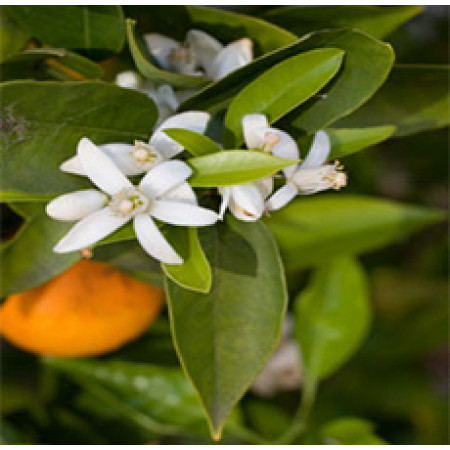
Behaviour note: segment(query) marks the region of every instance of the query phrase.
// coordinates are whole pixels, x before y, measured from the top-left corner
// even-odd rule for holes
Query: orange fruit
[[[33,353],[60,356],[86,356],[102,354],[113,350],[141,334],[158,315],[163,303],[163,292],[161,288],[144,283],[130,277],[108,264],[96,261],[80,260],[65,272],[40,286],[8,297],[0,309],[0,333],[13,344]]]

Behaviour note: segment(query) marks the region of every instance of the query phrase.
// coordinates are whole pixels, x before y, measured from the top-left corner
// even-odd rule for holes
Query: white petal
[[[209,77],[214,80],[218,80],[252,61],[253,57],[253,44],[250,38],[244,38],[233,42],[228,45],[222,50],[219,53],[215,58],[209,69],[206,66],[208,78]]]
[[[123,174],[128,176],[133,175],[138,175],[144,172],[144,168],[136,163],[135,159],[131,156],[134,146],[130,144],[118,143],[112,143],[108,144],[100,145],[98,147],[110,158]]]
[[[197,198],[194,191],[190,185],[186,181],[179,186],[169,191],[164,194],[164,198],[167,199],[186,202],[197,205]]]
[[[299,159],[299,150],[297,144],[293,138],[287,133],[281,130],[274,128],[270,128],[267,132],[272,132],[276,134],[279,140],[272,148],[272,154],[279,157],[290,159]],[[288,178],[294,173],[297,167],[297,164],[294,164],[283,169],[284,174]]]
[[[248,183],[244,184],[231,186],[231,196],[229,208],[235,216],[241,220],[252,221],[259,219],[261,217],[264,210],[264,199],[262,193],[254,183]]]
[[[300,167],[304,168],[309,167],[316,167],[321,165],[326,162],[329,155],[331,149],[331,145],[330,140],[326,132],[322,131],[319,131],[315,133],[313,141],[308,154],[301,164]]]
[[[121,87],[135,90],[139,90],[141,88],[143,81],[141,77],[137,72],[130,70],[126,71],[123,71],[117,74],[115,80],[115,84]]]
[[[78,156],[77,155],[63,162],[60,166],[60,170],[65,172],[84,176],[86,175],[80,160]]]
[[[227,186],[220,188],[220,193],[222,197],[222,199],[220,207],[219,216],[220,220],[224,220],[223,219],[225,212],[229,205],[231,194],[231,187]]]
[[[186,40],[192,47],[197,58],[201,65],[206,71],[208,73],[212,63],[216,57],[223,48],[222,44],[212,36],[204,32],[199,30],[193,29],[188,32],[186,36]]]
[[[51,217],[57,220],[64,221],[74,221],[79,220],[100,209],[105,205],[107,198],[104,194],[97,190],[89,189],[81,190],[59,196],[47,204],[46,209],[46,213]]]
[[[179,153],[183,150],[183,146],[173,140],[162,131],[162,130],[170,128],[177,128],[186,129],[203,134],[211,117],[208,113],[197,111],[188,111],[179,114],[173,115],[162,123],[152,136],[149,143],[154,146],[165,158],[169,159]]]
[[[138,188],[144,193],[153,198],[158,197],[175,188],[182,184],[192,173],[192,169],[184,162],[177,160],[173,160],[164,162],[150,170],[141,181]]]
[[[151,218],[147,215],[143,214],[139,214],[134,219],[134,227],[138,241],[143,248],[148,254],[156,259],[168,264],[182,264],[183,260],[170,245],[160,231]]]
[[[170,62],[169,57],[172,51],[176,50],[180,47],[180,43],[166,36],[156,33],[150,33],[143,36],[146,43],[149,51],[155,58],[158,63],[162,68],[166,70],[170,70]]]
[[[157,219],[170,224],[182,226],[201,226],[212,225],[218,220],[218,216],[216,212],[199,206],[193,205],[189,203],[162,199],[160,200],[155,200],[151,206],[150,210],[150,214]]]
[[[245,141],[247,148],[251,149],[255,149],[260,147],[262,143],[261,135],[263,130],[269,128],[269,124],[266,116],[262,114],[248,114],[243,117],[242,121],[243,133]]]
[[[297,189],[293,183],[288,183],[279,189],[267,200],[266,205],[266,209],[270,211],[277,210],[283,207],[293,199],[298,193]]]
[[[274,184],[272,175],[255,181],[254,182],[256,185],[260,190],[263,196],[263,198],[266,198],[272,193],[273,189],[273,184]]]
[[[121,172],[111,159],[107,156],[95,145],[88,138],[82,138],[79,143],[77,149],[77,153],[84,170],[89,179],[103,191],[111,195],[113,195],[125,188],[129,188],[133,187],[129,180]]]
[[[58,243],[54,248],[55,253],[66,253],[86,248],[99,241],[126,223],[130,217],[120,217],[113,213],[109,207],[106,207],[89,215],[74,225],[71,229]]]

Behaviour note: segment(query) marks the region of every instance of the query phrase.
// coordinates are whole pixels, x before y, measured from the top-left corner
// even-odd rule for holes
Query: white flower
[[[270,195],[273,189],[273,177],[266,177],[259,180],[243,184],[218,188],[223,198],[219,214],[222,219],[226,209],[228,207],[234,216],[239,219],[245,221],[255,221],[259,219],[264,212],[265,207],[264,203],[266,198]],[[275,155],[281,157],[292,159],[298,159],[299,154],[297,146],[295,142],[288,134],[281,130],[270,127],[266,116],[261,114],[251,114],[244,116],[242,123],[244,137],[247,148],[261,150]],[[295,164],[284,169],[283,170],[286,176],[290,176],[296,168]]]
[[[166,70],[193,76],[199,76],[205,73],[207,77],[213,80],[217,80],[247,64],[253,59],[252,41],[248,38],[242,38],[224,46],[212,36],[202,31],[193,29],[186,34],[186,43],[182,44],[166,36],[156,33],[144,34],[144,39],[150,52],[154,56],[161,68]]]
[[[267,210],[277,210],[283,207],[294,198],[297,194],[304,195],[310,195],[324,190],[333,189],[338,190],[347,184],[347,175],[342,171],[343,167],[337,162],[333,164],[324,164],[328,158],[331,148],[329,137],[324,131],[318,131],[315,135],[310,149],[308,155],[302,163],[293,169],[292,173],[286,175],[287,183],[270,197],[266,203]]]
[[[82,138],[78,144],[77,155],[85,173],[100,190],[89,190],[77,191],[57,197],[47,205],[46,211],[49,216],[58,220],[79,220],[54,248],[56,253],[65,253],[83,249],[96,243],[133,219],[137,239],[145,251],[156,259],[169,264],[180,264],[184,262],[166,240],[154,222],[152,218],[174,225],[187,226],[206,226],[217,222],[217,213],[198,206],[195,195],[190,187],[185,182],[192,172],[188,165],[180,161],[168,161],[160,164],[149,171],[142,179],[138,186],[134,186],[115,165],[113,161],[87,138]]]
[[[135,141],[134,145],[121,143],[111,143],[98,146],[102,152],[106,154],[125,175],[139,175],[155,167],[163,162],[168,160],[183,151],[183,146],[171,139],[163,130],[171,128],[178,128],[190,130],[202,134],[205,132],[210,116],[208,113],[197,111],[188,111],[173,116],[164,121],[156,130],[151,137],[148,143],[140,141]],[[62,163],[60,167],[62,171],[79,175],[86,175],[86,172],[78,156],[74,157]]]

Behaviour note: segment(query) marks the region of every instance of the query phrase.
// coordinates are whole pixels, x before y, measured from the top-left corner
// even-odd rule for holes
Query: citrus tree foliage
[[[52,250],[72,225],[54,220],[45,213],[46,204],[61,194],[93,187],[88,178],[59,170],[60,165],[75,155],[78,142],[85,137],[97,145],[151,140],[163,118],[158,96],[150,95],[163,86],[187,92],[170,113],[201,111],[211,116],[203,131],[167,125],[164,136],[184,150],[172,158],[183,162],[191,173],[187,180],[203,209],[219,212],[221,196],[230,195],[229,211],[208,227],[176,226],[157,220],[159,232],[184,263],[159,262],[141,251],[131,222],[93,245],[93,258],[110,262],[138,277],[165,285],[173,345],[166,341],[167,354],[177,355],[168,366],[160,363],[157,352],[150,348],[144,360],[136,363],[124,353],[115,360],[41,360],[45,370],[60,374],[83,387],[80,403],[85,408],[107,409],[157,439],[166,436],[208,436],[252,443],[262,443],[266,439],[245,427],[239,403],[278,345],[291,291],[295,321],[295,335],[301,351],[304,376],[302,409],[309,412],[321,381],[338,371],[357,350],[371,329],[371,303],[366,277],[357,256],[392,243],[413,232],[441,220],[441,212],[343,191],[312,196],[298,195],[287,207],[253,218],[243,218],[235,188],[271,178],[278,190],[284,172],[287,180],[304,175],[307,154],[319,132],[327,134],[330,147],[327,159],[344,158],[386,140],[448,125],[448,72],[446,66],[394,65],[394,50],[384,39],[403,22],[420,12],[418,7],[292,7],[270,9],[260,18],[199,6],[176,7],[62,6],[7,6],[1,10],[1,147],[2,169],[1,198],[23,221],[16,235],[2,244],[2,296],[32,288],[62,272],[80,257],[79,252],[56,253]],[[209,78],[207,63],[200,74],[166,68],[146,44],[147,33],[159,33],[182,43],[193,29],[211,34],[221,45],[216,54],[234,43],[251,44],[252,58],[219,78]],[[382,443],[366,420],[349,416],[320,424],[318,441],[348,444]],[[249,114],[267,118],[267,127],[289,133],[301,152],[295,157],[270,152],[275,143],[262,136],[262,146],[249,146],[244,123]],[[303,416],[294,419],[272,442],[292,443],[306,430]],[[115,76],[125,69],[133,70],[136,84],[127,89],[114,83]],[[308,268],[311,274],[308,285],[299,292],[295,281]],[[136,187],[143,173],[130,173]]]

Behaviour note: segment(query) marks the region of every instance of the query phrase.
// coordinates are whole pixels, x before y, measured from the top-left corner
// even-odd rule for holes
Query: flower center
[[[192,48],[189,44],[187,44],[176,49],[173,49],[169,55],[169,60],[171,68],[176,72],[186,74],[190,74],[194,71],[197,64],[197,60],[194,52]]]
[[[135,215],[146,210],[150,205],[150,199],[137,190],[133,188],[127,188],[114,195],[111,199],[108,205],[113,212],[120,217],[134,216]]]
[[[263,140],[260,149],[265,152],[267,153],[271,153],[273,149],[273,148],[280,140],[280,138],[276,133],[272,132],[265,132]]]
[[[338,190],[347,184],[347,175],[341,171],[345,168],[340,165],[338,161],[333,164],[328,164],[318,167],[313,167],[301,168],[292,176],[292,181],[297,187],[300,192],[304,194],[311,194],[330,189]]]
[[[131,155],[137,163],[151,163],[156,160],[158,155],[154,147],[144,142],[136,140],[134,143],[134,148],[131,152]]]

